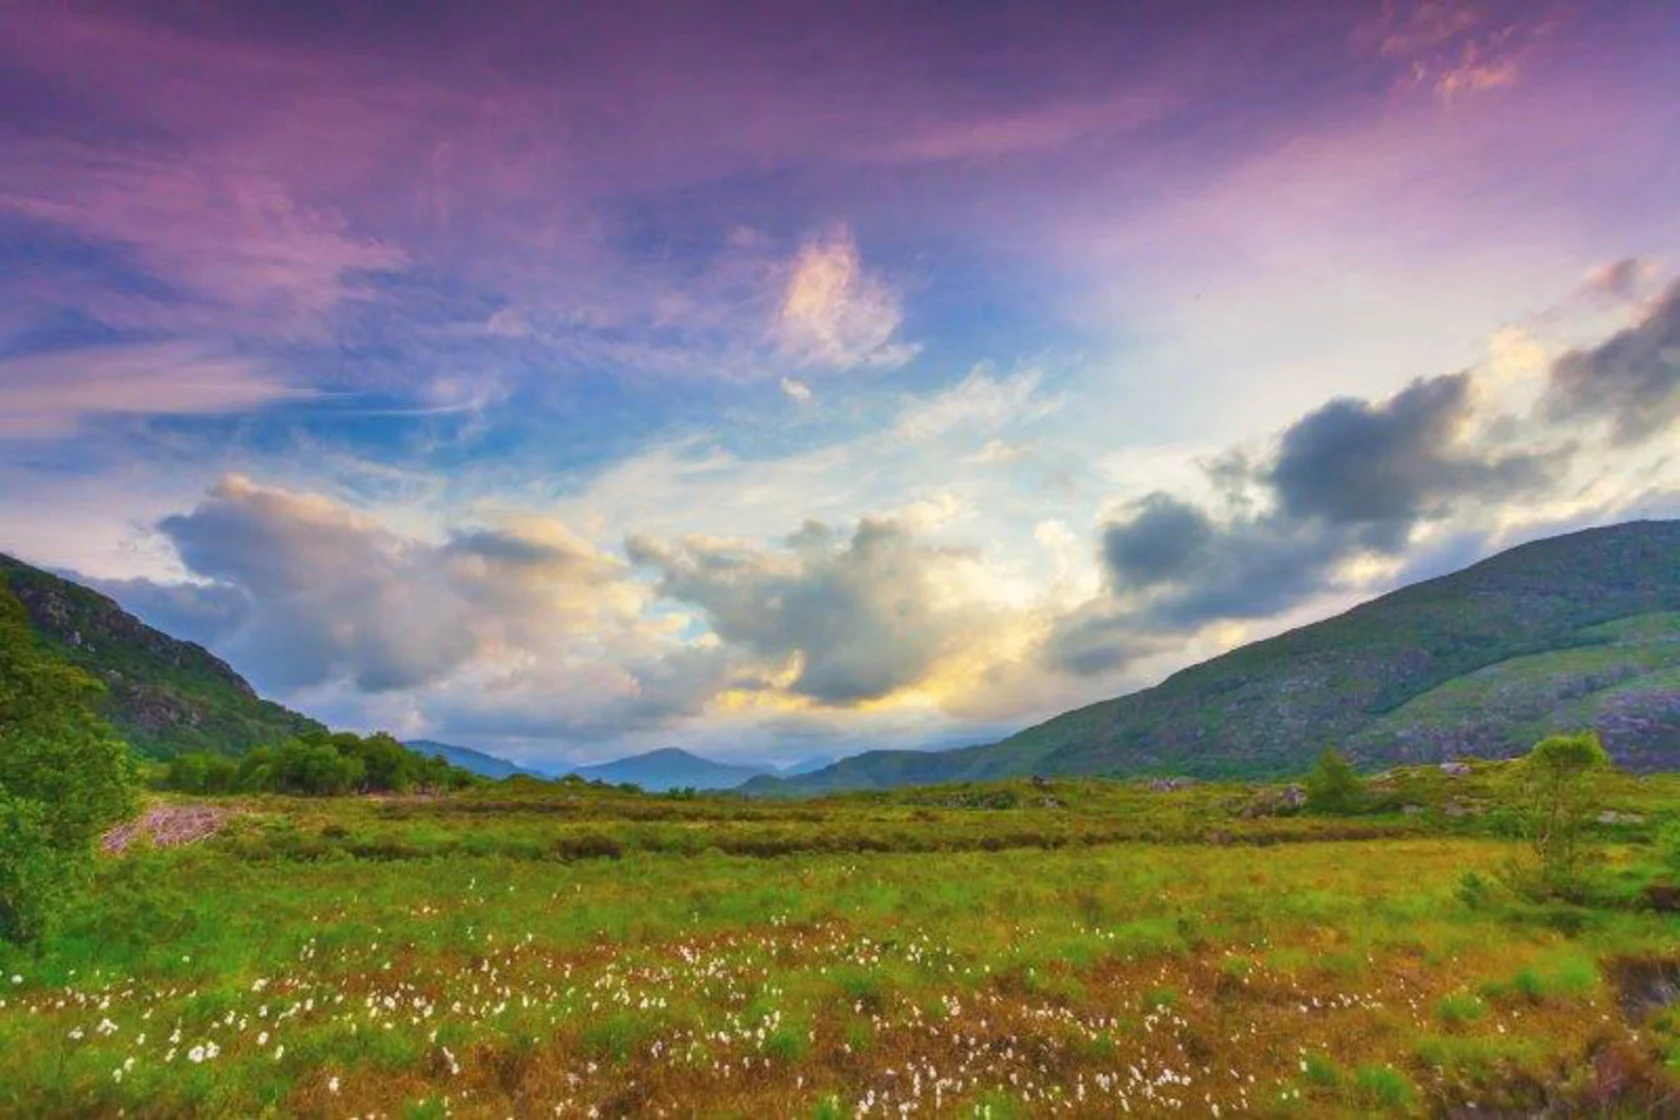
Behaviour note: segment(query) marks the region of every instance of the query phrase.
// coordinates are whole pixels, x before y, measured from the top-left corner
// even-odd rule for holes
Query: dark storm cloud
[[[1130,519],[1122,524],[1111,524],[1103,531],[1102,542],[1103,559],[1114,578],[1128,586],[1147,587],[1178,578],[1197,561],[1217,533],[1207,513],[1160,492],[1147,497],[1136,506]]]
[[[1324,586],[1326,570],[1344,558],[1355,535],[1314,522],[1276,514],[1216,524],[1206,512],[1162,492],[1146,497],[1103,531],[1103,554],[1114,593],[1131,604],[1133,623],[1146,628],[1191,625],[1216,618],[1253,618],[1274,614]],[[1140,569],[1134,561],[1146,558]]]
[[[1191,627],[1213,620],[1270,617],[1335,586],[1335,569],[1360,554],[1399,555],[1417,524],[1447,517],[1458,509],[1498,501],[1542,487],[1566,464],[1570,449],[1502,454],[1479,446],[1466,435],[1474,418],[1470,377],[1462,373],[1417,381],[1384,402],[1339,398],[1304,416],[1281,434],[1273,457],[1257,464],[1235,455],[1220,456],[1208,469],[1216,489],[1237,512],[1224,518],[1173,495],[1156,492],[1134,503],[1103,527],[1100,553],[1111,590],[1138,631]],[[1121,632],[1112,618],[1101,627],[1060,630],[1048,654],[1071,672],[1102,664],[1102,631]],[[1251,512],[1253,492],[1260,492],[1262,513]]]
[[[1498,498],[1530,488],[1547,479],[1554,462],[1546,456],[1517,455],[1495,458],[1463,445],[1462,436],[1472,412],[1470,375],[1461,373],[1415,382],[1381,405],[1349,398],[1334,400],[1297,422],[1283,434],[1276,460],[1265,473],[1283,517],[1301,524],[1316,520],[1327,525],[1357,529],[1372,548],[1398,549],[1417,520],[1440,515],[1465,498]]]
[[[1614,335],[1597,346],[1568,352],[1554,363],[1543,411],[1550,420],[1564,422],[1577,418],[1609,421],[1614,438],[1624,443],[1643,442],[1669,430],[1680,416],[1680,281],[1673,282],[1637,324]]]

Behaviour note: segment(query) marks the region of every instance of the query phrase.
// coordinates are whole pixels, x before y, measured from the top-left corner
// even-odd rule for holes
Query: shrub
[[[1443,1023],[1452,1026],[1464,1025],[1479,1020],[1486,1012],[1486,1006],[1480,998],[1469,992],[1456,992],[1443,997],[1437,1003],[1437,1014]]]
[[[1333,747],[1326,747],[1305,782],[1308,807],[1316,812],[1338,814],[1358,812],[1364,806],[1365,796],[1364,784],[1345,757]]]
[[[1367,1104],[1391,1111],[1403,1109],[1409,1105],[1413,1096],[1412,1086],[1403,1074],[1389,1066],[1365,1065],[1357,1070],[1354,1081],[1360,1099]]]
[[[1672,875],[1680,875],[1680,820],[1673,820],[1662,825],[1655,836],[1655,848],[1662,867]]]
[[[1537,862],[1542,885],[1553,894],[1569,897],[1579,894],[1581,886],[1580,871],[1585,833],[1602,800],[1602,777],[1610,770],[1610,760],[1596,733],[1552,736],[1540,741],[1522,761],[1518,772],[1524,835]]]
[[[1468,871],[1461,876],[1454,892],[1459,901],[1471,909],[1481,909],[1486,907],[1490,899],[1492,885],[1476,871]]]
[[[1305,1056],[1302,1061],[1303,1072],[1309,1081],[1320,1086],[1333,1088],[1341,1082],[1341,1072],[1335,1062],[1325,1055],[1310,1053]]]

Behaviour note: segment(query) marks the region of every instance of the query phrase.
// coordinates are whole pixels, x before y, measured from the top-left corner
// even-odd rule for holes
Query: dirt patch
[[[138,841],[145,839],[158,848],[193,843],[215,833],[237,812],[227,808],[202,805],[161,805],[150,808],[139,817],[111,829],[102,839],[102,850],[120,855]]]

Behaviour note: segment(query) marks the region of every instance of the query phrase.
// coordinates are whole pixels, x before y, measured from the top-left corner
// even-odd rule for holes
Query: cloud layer
[[[137,4],[20,9],[0,47],[11,126],[0,134],[0,446],[0,547],[91,578],[165,627],[204,641],[281,698],[335,722],[452,737],[542,761],[681,742],[739,755],[971,741],[1156,679],[1175,667],[1550,528],[1669,508],[1675,491],[1680,148],[1672,137],[1680,29],[1660,6],[1444,0],[1325,3],[1280,8],[987,4],[957,26],[929,11],[730,12],[709,3],[496,11],[430,4],[402,13]]]

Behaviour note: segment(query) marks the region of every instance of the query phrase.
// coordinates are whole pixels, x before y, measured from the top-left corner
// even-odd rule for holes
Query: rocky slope
[[[275,745],[302,731],[321,728],[317,722],[261,697],[231,667],[195,643],[180,641],[145,625],[100,593],[0,553],[0,594],[11,594],[21,602],[39,639],[54,654],[92,673],[108,687],[103,713],[140,753],[161,758],[196,751],[236,755],[259,745]]]

